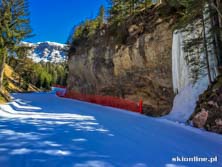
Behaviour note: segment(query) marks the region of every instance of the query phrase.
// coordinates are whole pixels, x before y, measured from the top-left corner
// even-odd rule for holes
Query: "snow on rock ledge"
[[[61,63],[67,60],[67,57],[66,52],[68,51],[68,47],[67,45],[53,42],[45,41],[47,42],[30,43],[26,42],[22,42],[21,45],[25,45],[26,46],[31,47],[30,52],[29,50],[28,57],[32,59],[33,59],[33,61],[38,63],[39,62],[43,61],[44,62]]]

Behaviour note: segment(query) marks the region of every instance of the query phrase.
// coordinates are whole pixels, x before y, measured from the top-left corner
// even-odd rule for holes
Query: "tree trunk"
[[[220,12],[222,9],[222,1],[221,0],[217,0],[216,4],[219,9]],[[218,12],[218,16],[219,24],[220,28],[222,28],[222,16],[221,18]]]
[[[209,6],[210,8],[212,23],[214,29],[216,29],[216,31],[214,31],[214,39],[213,43],[215,47],[215,51],[218,65],[218,72],[221,73],[222,65],[222,49],[221,51],[222,45],[222,33],[220,29],[222,28],[222,17],[220,16],[221,14],[222,13],[218,12],[220,10],[222,3],[221,3],[222,1],[220,0],[210,0],[209,2],[210,6]],[[216,13],[214,14],[212,16],[212,13]]]
[[[135,12],[135,0],[131,0],[131,4],[130,7],[131,5],[130,9],[131,7],[130,11],[130,15],[134,14]]]
[[[131,1],[129,6],[130,10],[130,15],[132,15],[132,1]]]
[[[218,69],[221,67],[222,63],[222,52],[220,48],[222,48],[222,44],[220,38],[220,33],[217,29],[218,29],[220,28],[219,23],[220,16],[219,18],[218,15],[219,14],[215,14],[215,10],[212,6],[217,4],[216,0],[210,0],[208,1],[209,5],[210,19],[212,26],[213,29],[216,29],[216,30],[217,31],[213,31],[213,46],[215,54],[217,61]],[[220,70],[218,70],[219,73]]]
[[[5,64],[7,51],[4,49],[3,48],[2,55],[2,61],[0,65],[0,90],[2,90],[3,86],[4,71]]]
[[[145,0],[145,5],[144,3],[145,10],[148,6],[148,0]]]
[[[203,40],[205,55],[206,57],[207,69],[209,81],[210,84],[212,84],[211,72],[210,67],[209,60],[209,56],[207,42],[205,29],[206,29],[205,25],[204,12],[202,14],[202,19],[203,33]]]
[[[216,0],[216,4],[213,3],[212,7],[217,11],[219,19],[221,20],[222,18],[222,13],[220,8],[221,4],[220,0]]]
[[[218,11],[218,15],[217,22],[219,23],[217,23],[219,30],[217,34],[218,49],[220,53],[219,56],[219,62],[220,60],[219,65],[219,72],[222,67],[222,50],[221,52],[222,44],[222,29],[221,31],[222,27],[222,18],[219,12]],[[221,11],[222,5],[222,1],[220,0],[216,0],[216,3],[215,3],[217,7],[219,10],[220,11]]]

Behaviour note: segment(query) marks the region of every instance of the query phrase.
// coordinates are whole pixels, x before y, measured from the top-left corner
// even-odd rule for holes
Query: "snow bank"
[[[208,84],[208,80],[207,76],[200,80],[194,85],[190,84],[187,86],[175,97],[173,107],[169,115],[162,117],[173,121],[183,122],[186,122],[194,111],[196,106],[196,103],[198,100],[199,95],[203,93],[207,88],[209,83]]]

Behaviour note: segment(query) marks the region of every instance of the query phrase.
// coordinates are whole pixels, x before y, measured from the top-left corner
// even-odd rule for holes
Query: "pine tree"
[[[109,13],[110,17],[109,15],[109,21],[112,23],[110,24],[114,23],[118,23],[122,21],[126,16],[126,6],[125,1],[117,0],[110,0],[110,6]]]
[[[27,0],[0,0],[0,31],[1,35],[0,40],[0,51],[1,55],[0,74],[0,90],[2,87],[3,78],[4,70],[4,66],[9,52],[12,52],[16,50],[20,41],[31,34],[31,29],[29,24],[28,13],[28,5]]]
[[[123,21],[124,19],[137,13],[144,9],[144,7],[147,8],[151,3],[152,5],[152,0],[110,0],[109,17],[109,22],[110,20],[111,24],[113,23],[119,23]]]
[[[97,18],[98,22],[99,28],[103,26],[105,19],[105,9],[103,5],[102,5],[99,10],[99,13]]]

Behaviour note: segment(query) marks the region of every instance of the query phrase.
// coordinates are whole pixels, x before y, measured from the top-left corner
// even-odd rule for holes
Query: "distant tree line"
[[[49,90],[53,84],[57,84],[65,86],[67,78],[68,72],[67,62],[59,63],[44,62],[36,63],[31,59],[26,56],[9,56],[8,59],[8,64],[13,68],[15,72],[19,74],[20,79],[19,83],[22,87],[22,80],[23,80],[28,84],[32,84],[41,89]]]
[[[70,34],[72,35],[72,40],[76,39],[75,40],[77,41],[81,39],[88,38],[94,34],[98,29],[102,28],[103,24],[104,26],[105,18],[105,10],[104,6],[101,6],[99,10],[99,14],[98,15],[95,19],[90,19],[92,20],[87,19],[83,22],[78,25],[75,29],[74,34]]]
[[[151,3],[154,1],[150,0],[109,0],[109,7],[107,12],[105,10],[104,6],[101,6],[98,13],[97,17],[93,19],[87,19],[81,23],[77,26],[76,26],[73,34],[71,34],[71,42],[75,42],[75,43],[82,39],[90,38],[92,36],[99,30],[105,26],[105,24],[118,24],[120,23],[128,17],[142,11],[154,3]],[[109,13],[108,14],[107,18],[105,13]],[[68,40],[69,42],[70,40],[70,36]]]
[[[148,0],[110,0],[109,17],[109,22],[112,23],[118,23],[122,21],[126,18],[135,14],[142,11],[151,5],[155,2],[157,2],[158,1]]]

